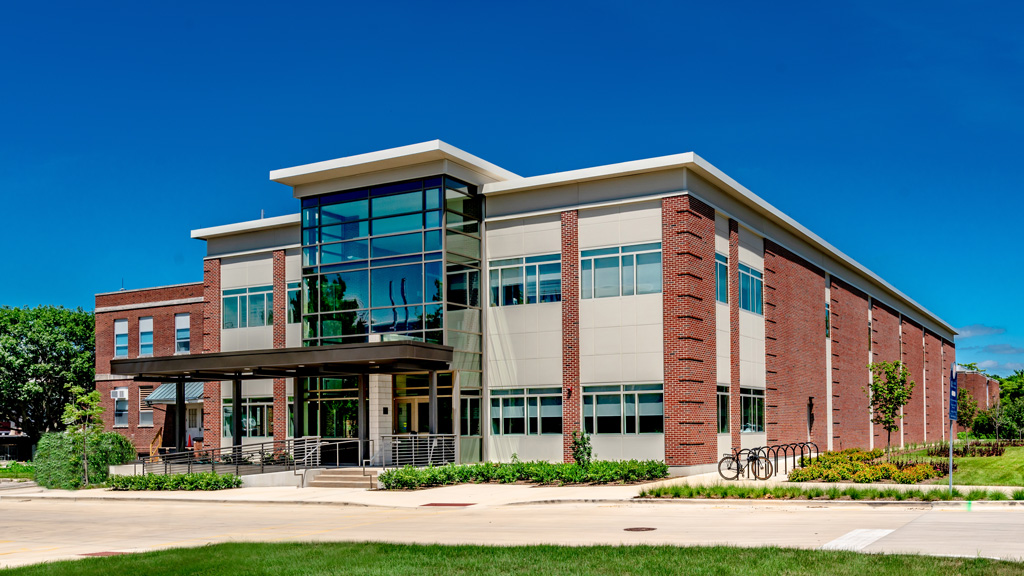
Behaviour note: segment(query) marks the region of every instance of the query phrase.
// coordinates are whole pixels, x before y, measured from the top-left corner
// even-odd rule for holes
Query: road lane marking
[[[880,539],[895,531],[891,529],[856,529],[841,537],[825,544],[819,549],[826,550],[839,550],[858,551],[863,549]]]

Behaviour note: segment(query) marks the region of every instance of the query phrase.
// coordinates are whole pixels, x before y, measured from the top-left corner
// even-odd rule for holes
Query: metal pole
[[[364,443],[368,437],[368,432],[366,422],[367,397],[369,378],[369,374],[360,374],[359,379],[358,406],[357,429],[358,427],[358,448],[357,452],[358,460],[357,465],[362,465],[364,452]]]
[[[951,495],[953,491],[953,441],[952,443],[953,435],[953,424],[954,420],[950,419],[949,463],[949,491]]]
[[[438,426],[437,386],[438,380],[437,371],[431,370],[429,373],[429,432],[432,435],[437,434]]]
[[[176,452],[183,453],[186,447],[186,442],[185,438],[186,434],[185,408],[185,383],[179,380],[175,385],[176,398],[175,399],[175,440]]]
[[[242,443],[242,391],[240,379],[233,380],[232,395],[232,424],[233,428],[232,443],[235,448],[233,456],[240,457],[240,447]]]

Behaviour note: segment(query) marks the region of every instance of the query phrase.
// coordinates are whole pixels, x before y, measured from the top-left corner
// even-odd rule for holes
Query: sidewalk
[[[677,484],[702,485],[724,484],[762,487],[797,486],[808,488],[895,488],[904,490],[917,489],[946,489],[943,485],[854,484],[850,483],[812,483],[790,484],[781,479],[764,481],[745,480],[724,482],[716,473],[685,477],[671,478],[656,482],[634,485],[566,486],[544,486],[493,484],[466,484],[409,491],[374,491],[352,488],[257,487],[205,492],[201,491],[143,492],[94,489],[72,491],[31,488],[2,491],[0,501],[55,499],[77,501],[106,500],[140,501],[295,504],[323,504],[402,508],[415,508],[428,505],[472,505],[479,507],[564,502],[627,502],[636,498],[643,488]],[[1001,486],[991,487],[957,486],[962,494],[975,489],[999,490],[1009,495],[1016,488]],[[792,501],[748,500],[749,503],[786,502]]]

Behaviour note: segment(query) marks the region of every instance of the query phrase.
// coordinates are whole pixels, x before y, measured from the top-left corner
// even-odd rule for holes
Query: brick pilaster
[[[286,348],[287,304],[286,263],[284,250],[274,250],[273,255],[273,348]],[[273,379],[273,404],[274,408],[273,425],[273,437],[275,441],[282,441],[286,439],[287,433],[287,388],[285,379]]]
[[[831,305],[832,321],[831,325],[834,430],[834,448],[838,450],[849,448],[869,449],[870,441],[869,421],[870,417],[870,404],[864,389],[869,376],[866,365],[870,336],[868,332],[868,302],[867,295],[837,278],[832,276],[831,289]]]
[[[582,403],[580,381],[579,323],[580,295],[578,227],[578,212],[574,210],[561,212],[562,303],[562,362],[563,412],[563,458],[565,462],[572,462],[572,433],[581,430]]]
[[[202,331],[203,336],[202,353],[220,352],[221,318],[221,261],[217,259],[204,260],[204,297]],[[217,381],[204,383],[203,419],[204,435],[204,448],[219,448],[221,443],[221,383]]]
[[[739,449],[741,445],[740,431],[741,415],[740,382],[740,366],[739,291],[739,235],[738,224],[736,220],[730,219],[728,223],[729,229],[729,255],[728,268],[729,284],[730,344],[730,431],[733,450]]]
[[[688,466],[714,463],[717,457],[715,282],[715,212],[709,205],[689,195],[667,197],[662,200],[663,282],[665,462],[671,466]]]

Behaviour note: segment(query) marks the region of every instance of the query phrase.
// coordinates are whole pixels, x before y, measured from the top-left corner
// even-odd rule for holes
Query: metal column
[[[182,380],[175,383],[175,443],[176,451],[180,453],[184,451],[186,447],[185,390],[185,384]]]
[[[232,395],[232,423],[233,433],[232,440],[233,446],[239,447],[242,443],[242,389],[241,385],[242,381],[238,379],[233,380]]]
[[[429,434],[438,434],[438,417],[437,380],[437,371],[431,370],[429,373]]]
[[[358,380],[359,384],[358,399],[358,409],[357,426],[359,442],[358,459],[357,465],[361,465],[367,454],[367,442],[368,436],[366,410],[367,404],[367,397],[369,378],[369,374],[360,374]]]
[[[306,378],[294,378],[294,429],[293,438],[300,438],[305,436],[305,421],[306,417],[305,402],[305,392]]]

